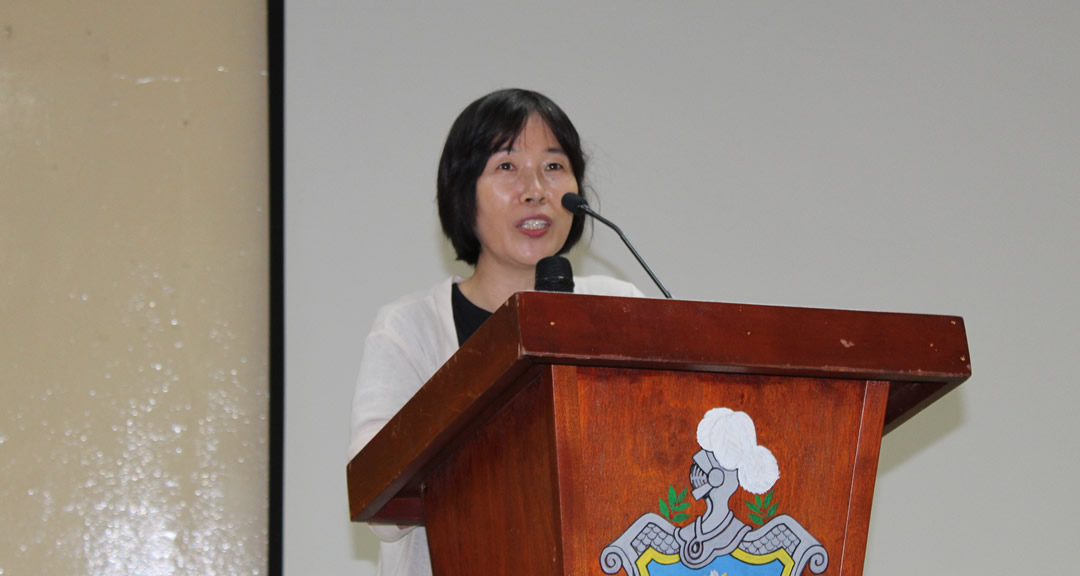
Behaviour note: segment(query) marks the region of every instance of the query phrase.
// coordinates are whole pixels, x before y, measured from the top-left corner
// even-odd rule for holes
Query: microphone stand
[[[588,214],[614,230],[619,236],[667,299],[672,299],[673,297],[637,251],[619,227],[609,220],[592,210],[585,202],[575,205],[576,209]]]

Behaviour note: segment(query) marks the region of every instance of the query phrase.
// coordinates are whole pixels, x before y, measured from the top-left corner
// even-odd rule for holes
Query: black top
[[[452,283],[452,307],[453,315],[459,346],[463,345],[472,335],[492,314],[474,304],[465,297],[456,283]]]

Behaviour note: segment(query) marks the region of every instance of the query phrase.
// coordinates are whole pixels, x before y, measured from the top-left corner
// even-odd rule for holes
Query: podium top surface
[[[885,418],[885,433],[893,429],[971,376],[971,366],[963,320],[959,317],[579,295],[525,291],[512,296],[424,386],[347,466],[350,512],[353,521],[418,522],[420,483],[439,457],[472,422],[502,400],[519,376],[534,365],[549,364],[886,381],[891,383]]]

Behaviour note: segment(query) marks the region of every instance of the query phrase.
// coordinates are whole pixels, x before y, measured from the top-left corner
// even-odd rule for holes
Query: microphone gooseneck
[[[574,283],[571,263],[565,258],[561,256],[550,256],[542,259],[537,263],[535,271],[535,290],[551,292],[573,292]]]
[[[664,286],[618,226],[609,220],[598,214],[589,207],[587,202],[581,195],[573,193],[567,193],[562,196],[561,201],[562,206],[573,214],[586,214],[601,222],[614,230],[619,236],[667,299],[673,299],[671,294]]]

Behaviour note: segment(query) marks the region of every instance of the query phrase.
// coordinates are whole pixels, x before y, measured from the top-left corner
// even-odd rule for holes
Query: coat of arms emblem
[[[601,567],[606,574],[615,574],[624,569],[627,576],[741,576],[800,576],[807,567],[813,574],[822,574],[829,562],[826,549],[792,517],[783,514],[772,516],[776,506],[769,493],[763,501],[759,495],[767,494],[780,477],[779,465],[770,450],[757,444],[755,425],[749,415],[726,408],[714,408],[705,414],[697,427],[697,441],[702,449],[693,455],[689,473],[690,493],[695,500],[706,500],[707,510],[685,525],[677,526],[669,520],[672,503],[660,502],[661,510],[668,518],[652,512],[643,514],[618,538],[604,549],[601,555]],[[756,497],[749,505],[763,525],[754,528],[735,517],[728,504],[739,486]],[[688,514],[678,514],[676,520],[689,520]],[[681,510],[685,505],[674,504]]]

